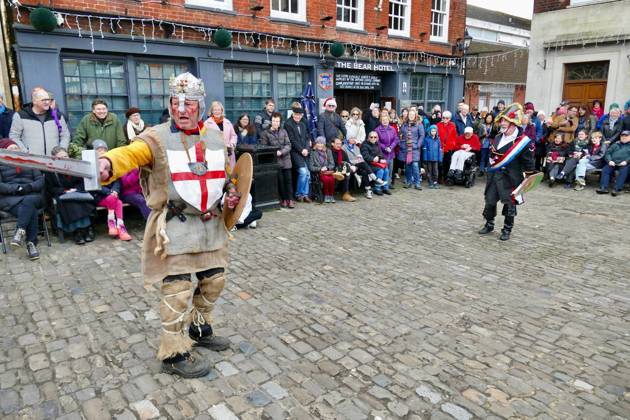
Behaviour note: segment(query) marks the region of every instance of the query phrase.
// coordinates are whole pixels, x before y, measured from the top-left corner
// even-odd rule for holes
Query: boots
[[[482,229],[477,232],[481,235],[483,235],[488,234],[493,231],[494,231],[494,219],[488,219]]]
[[[181,355],[177,355],[168,359],[163,360],[162,365],[162,372],[177,375],[184,378],[194,378],[206,376],[210,370],[208,362],[206,360],[194,358],[193,356],[187,353]]]
[[[356,200],[349,192],[345,192],[342,197],[342,200],[348,202],[355,202]]]
[[[220,295],[225,283],[224,272],[220,271],[199,279],[199,284],[193,296],[193,310],[192,323],[189,328],[189,336],[194,341],[194,345],[207,348],[216,351],[222,351],[228,349],[230,345],[229,339],[218,337],[213,334],[211,314],[216,301]]]
[[[505,216],[504,222],[504,226],[501,232],[500,240],[505,241],[509,240],[511,231],[513,227],[514,223],[514,217],[512,216]]]
[[[190,325],[189,330],[189,335],[195,342],[194,346],[207,348],[207,349],[218,352],[226,350],[230,348],[230,342],[227,338],[214,335],[211,325],[202,325],[200,326]]]

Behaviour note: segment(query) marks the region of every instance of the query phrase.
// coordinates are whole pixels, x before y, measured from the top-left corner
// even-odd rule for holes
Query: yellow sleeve
[[[129,145],[113,149],[107,152],[104,156],[110,160],[112,165],[112,170],[113,176],[102,184],[108,184],[123,176],[132,170],[144,166],[151,166],[153,162],[152,152],[149,146],[143,141],[134,141]]]

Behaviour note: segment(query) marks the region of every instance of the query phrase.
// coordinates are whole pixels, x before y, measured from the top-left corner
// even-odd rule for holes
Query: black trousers
[[[450,168],[453,151],[449,151],[444,153],[443,156],[441,171],[442,180],[445,181],[447,177],[448,172]]]
[[[9,212],[17,218],[16,227],[26,230],[26,235],[27,241],[37,244],[38,222],[38,212],[42,205],[42,198],[40,194],[32,194],[24,197],[21,202],[10,209]]]
[[[292,169],[278,169],[278,183],[280,199],[283,200],[292,200],[293,198],[292,173],[291,175]]]

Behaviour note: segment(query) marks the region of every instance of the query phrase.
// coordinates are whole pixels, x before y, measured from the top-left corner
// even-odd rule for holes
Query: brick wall
[[[525,101],[526,87],[525,85],[516,85],[514,94],[513,98],[513,102],[517,102],[523,104],[524,104]]]
[[[166,0],[164,5],[157,1],[147,2],[140,2],[125,0],[56,0],[53,7],[58,11],[74,11],[91,14],[97,17],[99,13],[117,16],[160,19],[186,24],[246,31],[252,31],[315,41],[333,41],[406,51],[421,51],[435,54],[452,55],[452,46],[463,36],[465,24],[466,0],[451,0],[449,19],[449,45],[429,42],[431,14],[430,2],[414,1],[411,18],[410,39],[404,39],[387,36],[387,30],[381,31],[381,35],[377,36],[376,26],[388,25],[389,1],[384,0],[382,11],[374,11],[379,0],[365,0],[364,29],[367,33],[355,32],[335,28],[336,2],[329,0],[307,0],[307,24],[295,24],[270,20],[270,2],[266,0],[233,0],[233,12],[226,13],[185,7],[185,0]],[[257,3],[264,5],[264,9],[257,13],[258,17],[253,19],[250,6]],[[48,6],[38,0],[24,0],[21,4],[32,6]],[[203,39],[203,35],[189,30],[185,35],[186,39]],[[333,16],[333,20],[324,23],[324,29],[320,20],[322,16]],[[22,23],[27,23],[26,13],[23,13]],[[98,27],[98,17],[91,22]],[[130,28],[126,26],[123,33],[129,33]],[[140,29],[137,22],[136,35]],[[82,26],[87,26],[87,22],[81,22]],[[108,31],[108,27],[104,24],[104,30]],[[70,26],[77,27],[72,21]],[[156,37],[162,36],[157,31]]]
[[[534,0],[534,13],[542,13],[566,8],[570,4],[570,0]]]
[[[479,84],[475,83],[467,83],[466,85],[464,101],[471,106],[479,106]]]

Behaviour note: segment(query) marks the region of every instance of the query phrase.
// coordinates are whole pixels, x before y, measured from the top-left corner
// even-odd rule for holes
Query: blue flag
[[[305,112],[305,116],[307,119],[308,126],[312,136],[313,140],[317,137],[317,125],[318,115],[316,111],[317,107],[314,96],[311,82],[308,82],[300,99],[301,104]]]

